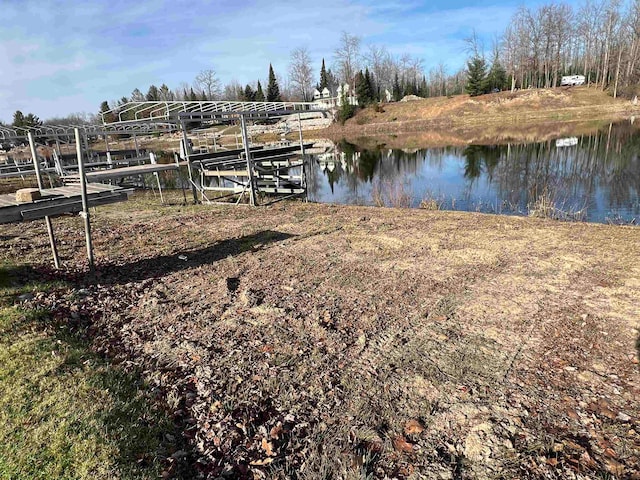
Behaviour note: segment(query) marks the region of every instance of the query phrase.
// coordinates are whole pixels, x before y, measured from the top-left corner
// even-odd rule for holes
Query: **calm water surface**
[[[593,135],[557,139],[541,143],[420,149],[388,149],[383,146],[367,150],[344,141],[332,147],[325,153],[312,156],[308,182],[310,200],[335,203],[420,207],[525,215],[535,212],[558,218],[621,223],[640,222],[640,133],[637,127],[627,123],[612,125]]]

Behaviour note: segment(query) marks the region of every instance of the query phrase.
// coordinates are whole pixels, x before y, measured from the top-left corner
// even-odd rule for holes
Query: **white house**
[[[343,95],[346,96],[348,103],[352,105],[358,105],[358,100],[354,93],[350,93],[350,88],[349,84],[345,84],[338,86],[337,91],[337,105],[341,107],[342,103]]]

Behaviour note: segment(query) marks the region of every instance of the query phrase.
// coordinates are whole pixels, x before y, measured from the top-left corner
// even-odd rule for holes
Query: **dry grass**
[[[637,352],[640,285],[640,229],[454,212],[283,203],[267,208],[159,206],[141,200],[98,210],[94,226],[101,287],[90,286],[91,300],[78,299],[77,311],[92,318],[93,344],[99,351],[109,345],[109,356],[140,366],[171,406],[196,423],[184,433],[209,474],[248,478],[566,478],[576,472],[584,478],[631,474],[639,469],[640,378]],[[39,223],[6,227],[0,257],[38,265],[46,261],[46,235]],[[76,219],[55,220],[69,277],[83,269],[81,223]],[[40,303],[55,306],[59,297],[52,291]]]
[[[408,179],[404,178],[397,178],[393,180],[385,181],[380,180],[373,185],[372,192],[372,198],[374,206],[383,207],[406,208],[411,207],[413,200],[413,196],[410,190]]]
[[[539,141],[560,136],[565,132],[595,129],[604,122],[616,121],[640,113],[639,109],[626,100],[612,98],[600,90],[584,88],[532,89],[513,93],[504,92],[471,98],[465,95],[448,98],[431,98],[418,101],[386,104],[383,112],[377,112],[372,108],[359,111],[355,118],[347,122],[344,127],[334,125],[318,134],[338,139],[342,138],[353,139],[366,136],[385,136],[384,143],[395,144],[422,146],[464,145],[470,143],[498,143]],[[411,138],[399,138],[395,143],[392,135],[407,136]]]

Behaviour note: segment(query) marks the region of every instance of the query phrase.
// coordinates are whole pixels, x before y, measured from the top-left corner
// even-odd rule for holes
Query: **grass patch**
[[[162,440],[164,432],[170,432],[173,427],[163,414],[149,405],[146,386],[135,376],[115,368],[91,352],[83,342],[67,330],[64,325],[53,325],[47,311],[27,310],[9,303],[19,293],[40,288],[35,283],[14,286],[15,270],[0,266],[0,479],[101,478],[158,478],[162,470],[162,459],[166,454]]]

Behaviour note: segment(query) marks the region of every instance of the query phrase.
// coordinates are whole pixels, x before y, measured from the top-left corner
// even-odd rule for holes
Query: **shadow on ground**
[[[72,331],[63,319],[56,320],[45,310],[30,308],[28,303],[16,304],[24,294],[47,290],[54,283],[47,278],[50,272],[40,271],[29,266],[0,265],[0,410],[7,414],[0,428],[0,457],[7,460],[0,469],[13,478],[110,478],[114,472],[122,479],[157,478],[162,470],[174,478],[192,478],[196,472],[191,470],[191,459],[180,428],[152,397],[153,393],[136,370],[125,371],[93,352],[86,338]],[[171,461],[164,460],[180,450],[185,452]],[[43,445],[40,438],[48,438]]]
[[[136,282],[154,278],[159,278],[168,274],[204,265],[211,264],[228,257],[238,255],[251,250],[256,251],[261,249],[270,244],[283,241],[296,236],[291,234],[269,230],[263,230],[256,233],[238,238],[223,240],[210,246],[195,250],[179,251],[170,255],[162,255],[143,259],[121,265],[106,264],[98,265],[96,271],[96,282],[108,285]]]
[[[25,324],[21,320],[3,332],[0,328],[0,338],[9,342],[9,334],[17,341],[25,337],[27,329],[44,334],[42,342],[30,355],[35,365],[44,364],[44,359],[50,360],[52,350],[65,352],[62,362],[46,376],[42,377],[35,367],[14,371],[12,382],[18,385],[33,383],[30,379],[43,385],[42,391],[34,396],[55,406],[50,415],[51,427],[45,419],[37,422],[56,436],[53,427],[65,411],[74,416],[79,406],[92,404],[87,398],[93,392],[109,392],[109,407],[85,408],[89,412],[78,420],[85,430],[91,432],[94,428],[108,432],[128,432],[108,441],[116,443],[120,457],[113,460],[124,478],[146,478],[145,474],[157,467],[159,461],[171,478],[192,478],[194,474],[194,451],[183,433],[185,427],[180,419],[166,415],[164,399],[150,398],[158,394],[145,385],[139,372],[125,372],[107,358],[92,352],[92,335],[87,328],[76,328],[82,320],[71,320],[66,314],[58,316],[39,310],[30,310],[38,315]],[[202,248],[151,257],[119,265],[111,263],[99,264],[93,279],[83,271],[73,270],[59,271],[44,265],[37,266],[0,264],[0,309],[4,306],[16,312],[29,312],[30,301],[40,293],[61,289],[63,298],[68,291],[92,280],[103,285],[119,285],[138,282],[205,265],[209,265],[228,257],[262,249],[296,236],[272,230],[264,230],[242,237],[222,240]],[[75,384],[63,389],[69,393],[63,398],[48,398],[47,394],[55,385],[62,386],[79,378],[90,386],[79,396],[72,391]],[[36,450],[28,436],[16,431],[17,438],[7,438],[7,444],[15,444],[21,439],[25,439],[21,448],[27,461],[27,451]],[[45,452],[44,464],[56,455]],[[19,395],[20,401],[28,402],[26,393]],[[63,462],[73,464],[74,460],[62,458]],[[16,463],[15,468],[19,470],[23,465]],[[24,403],[27,412],[32,408]]]

